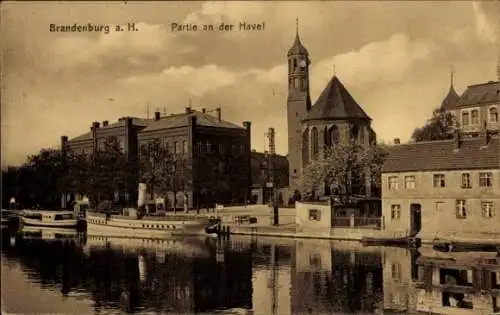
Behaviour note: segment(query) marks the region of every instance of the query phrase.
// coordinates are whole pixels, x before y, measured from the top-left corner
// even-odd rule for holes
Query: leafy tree
[[[331,194],[340,196],[340,202],[347,203],[351,196],[355,194],[360,194],[364,192],[365,180],[367,176],[371,179],[372,185],[376,187],[380,185],[381,168],[386,154],[384,148],[376,146],[365,148],[353,141],[348,142],[325,148],[324,155],[315,160],[311,161],[304,169],[300,180],[302,196],[310,200],[315,198],[323,185],[329,189]]]
[[[122,151],[116,138],[114,137],[107,137],[102,143],[104,145],[94,152],[88,155],[82,154],[77,154],[69,150],[66,157],[66,170],[63,182],[70,192],[85,194],[89,197],[91,203],[94,207],[99,201],[106,200],[115,200],[115,194],[121,195],[126,191],[128,182],[129,175],[132,169],[132,163],[128,161],[127,156]]]
[[[175,212],[177,204],[177,196],[178,192],[188,190],[190,186],[189,176],[190,172],[188,164],[183,156],[175,154],[169,151],[167,146],[162,145],[158,138],[151,142],[140,147],[140,165],[141,181],[145,183],[149,189],[151,200],[155,194],[163,197],[167,196],[169,192],[173,192],[173,207]]]
[[[428,120],[424,126],[415,129],[412,135],[412,140],[417,142],[424,141],[430,141],[450,139],[453,137],[453,130],[455,126],[455,121],[452,114],[448,112],[441,108],[438,108],[433,111],[432,117]]]

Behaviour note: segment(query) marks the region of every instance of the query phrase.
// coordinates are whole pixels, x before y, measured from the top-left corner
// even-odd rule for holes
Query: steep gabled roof
[[[351,118],[372,120],[355,100],[336,76],[334,76],[329,82],[321,94],[304,119],[304,120],[327,119],[347,119]]]
[[[451,85],[449,91],[447,95],[442,102],[441,107],[442,109],[447,110],[452,110],[456,108],[456,106],[460,99],[460,97],[455,90],[453,85]]]
[[[175,128],[188,126],[188,116],[196,116],[197,119],[196,124],[199,126],[214,127],[232,129],[245,129],[242,127],[237,125],[223,120],[219,121],[217,117],[194,110],[189,114],[187,113],[177,114],[161,117],[159,121],[154,121],[140,132],[147,132],[157,130]]]
[[[467,139],[462,139],[458,150],[454,150],[455,145],[454,140],[448,140],[420,142],[390,146],[388,149],[388,155],[383,166],[382,171],[386,173],[395,172],[426,171],[437,171],[467,169],[500,169],[500,138],[493,136],[485,147],[485,139],[482,137]]]
[[[480,84],[472,85],[468,86],[466,90],[462,95],[456,106],[458,107],[472,105],[480,105],[498,102],[500,101],[500,81],[489,81],[491,82]]]

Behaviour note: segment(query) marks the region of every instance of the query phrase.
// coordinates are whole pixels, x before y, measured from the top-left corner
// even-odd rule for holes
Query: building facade
[[[437,239],[474,239],[491,240],[500,239],[500,141],[498,137],[485,134],[476,138],[460,138],[460,132],[456,131],[454,140],[447,140],[395,145],[389,148],[389,152],[382,170],[382,210],[385,231],[391,236],[419,236],[424,241]]]
[[[120,118],[117,123],[111,124],[105,121],[101,127],[99,122],[93,122],[90,132],[69,140],[66,136],[62,136],[62,148],[69,148],[77,153],[88,154],[101,149],[107,139],[111,137],[117,140],[118,145],[125,154],[128,160],[137,164],[137,172],[129,174],[131,183],[126,198],[133,205],[137,200],[137,185],[140,173],[139,162],[141,149],[155,141],[159,142],[166,150],[174,156],[176,168],[175,182],[165,201],[166,205],[178,207],[186,194],[189,207],[205,206],[209,203],[242,203],[250,196],[251,184],[250,136],[251,132],[251,123],[247,121],[243,123],[243,127],[222,120],[220,107],[216,109],[216,115],[211,115],[203,108],[201,112],[187,107],[184,113],[161,116],[160,112],[156,112],[153,119],[144,119],[128,117]],[[177,194],[175,199],[172,194]],[[173,204],[176,199],[177,205]]]
[[[294,45],[288,50],[288,94],[287,109],[288,139],[289,181],[292,188],[297,188],[302,171],[307,164],[321,156],[326,148],[334,146],[339,143],[353,139],[365,147],[376,143],[376,135],[371,126],[371,119],[346,89],[337,76],[333,76],[312,107],[311,104],[309,86],[309,71],[310,61],[308,51],[302,44],[297,30]]]
[[[452,78],[450,89],[442,103],[441,108],[452,114],[463,136],[468,136],[475,137],[480,136],[483,131],[487,130],[491,133],[500,133],[500,119],[499,115],[500,105],[500,81],[490,81],[486,83],[472,85],[468,86],[464,93],[460,95],[455,91]]]

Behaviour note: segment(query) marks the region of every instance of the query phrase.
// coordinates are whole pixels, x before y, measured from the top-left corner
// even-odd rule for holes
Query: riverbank
[[[264,236],[273,237],[308,239],[322,239],[348,241],[356,241],[360,242],[364,239],[373,239],[385,242],[398,241],[402,237],[393,237],[387,234],[382,230],[354,228],[311,229],[307,229],[301,228],[294,224],[285,224],[277,226],[247,225],[242,225],[228,224],[229,234],[234,235]],[[431,245],[437,242],[442,243],[452,243],[456,242],[468,244],[474,244],[483,245],[487,244],[500,246],[500,235],[496,235],[488,237],[469,236],[440,238],[426,238],[422,239],[422,244]]]

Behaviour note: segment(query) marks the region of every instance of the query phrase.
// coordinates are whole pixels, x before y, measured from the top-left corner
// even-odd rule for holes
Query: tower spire
[[[299,35],[299,27],[298,25],[299,21],[298,17],[296,17],[296,36],[298,39]]]
[[[450,87],[453,88],[454,86],[454,71],[455,73],[454,67],[452,64],[450,67]]]

